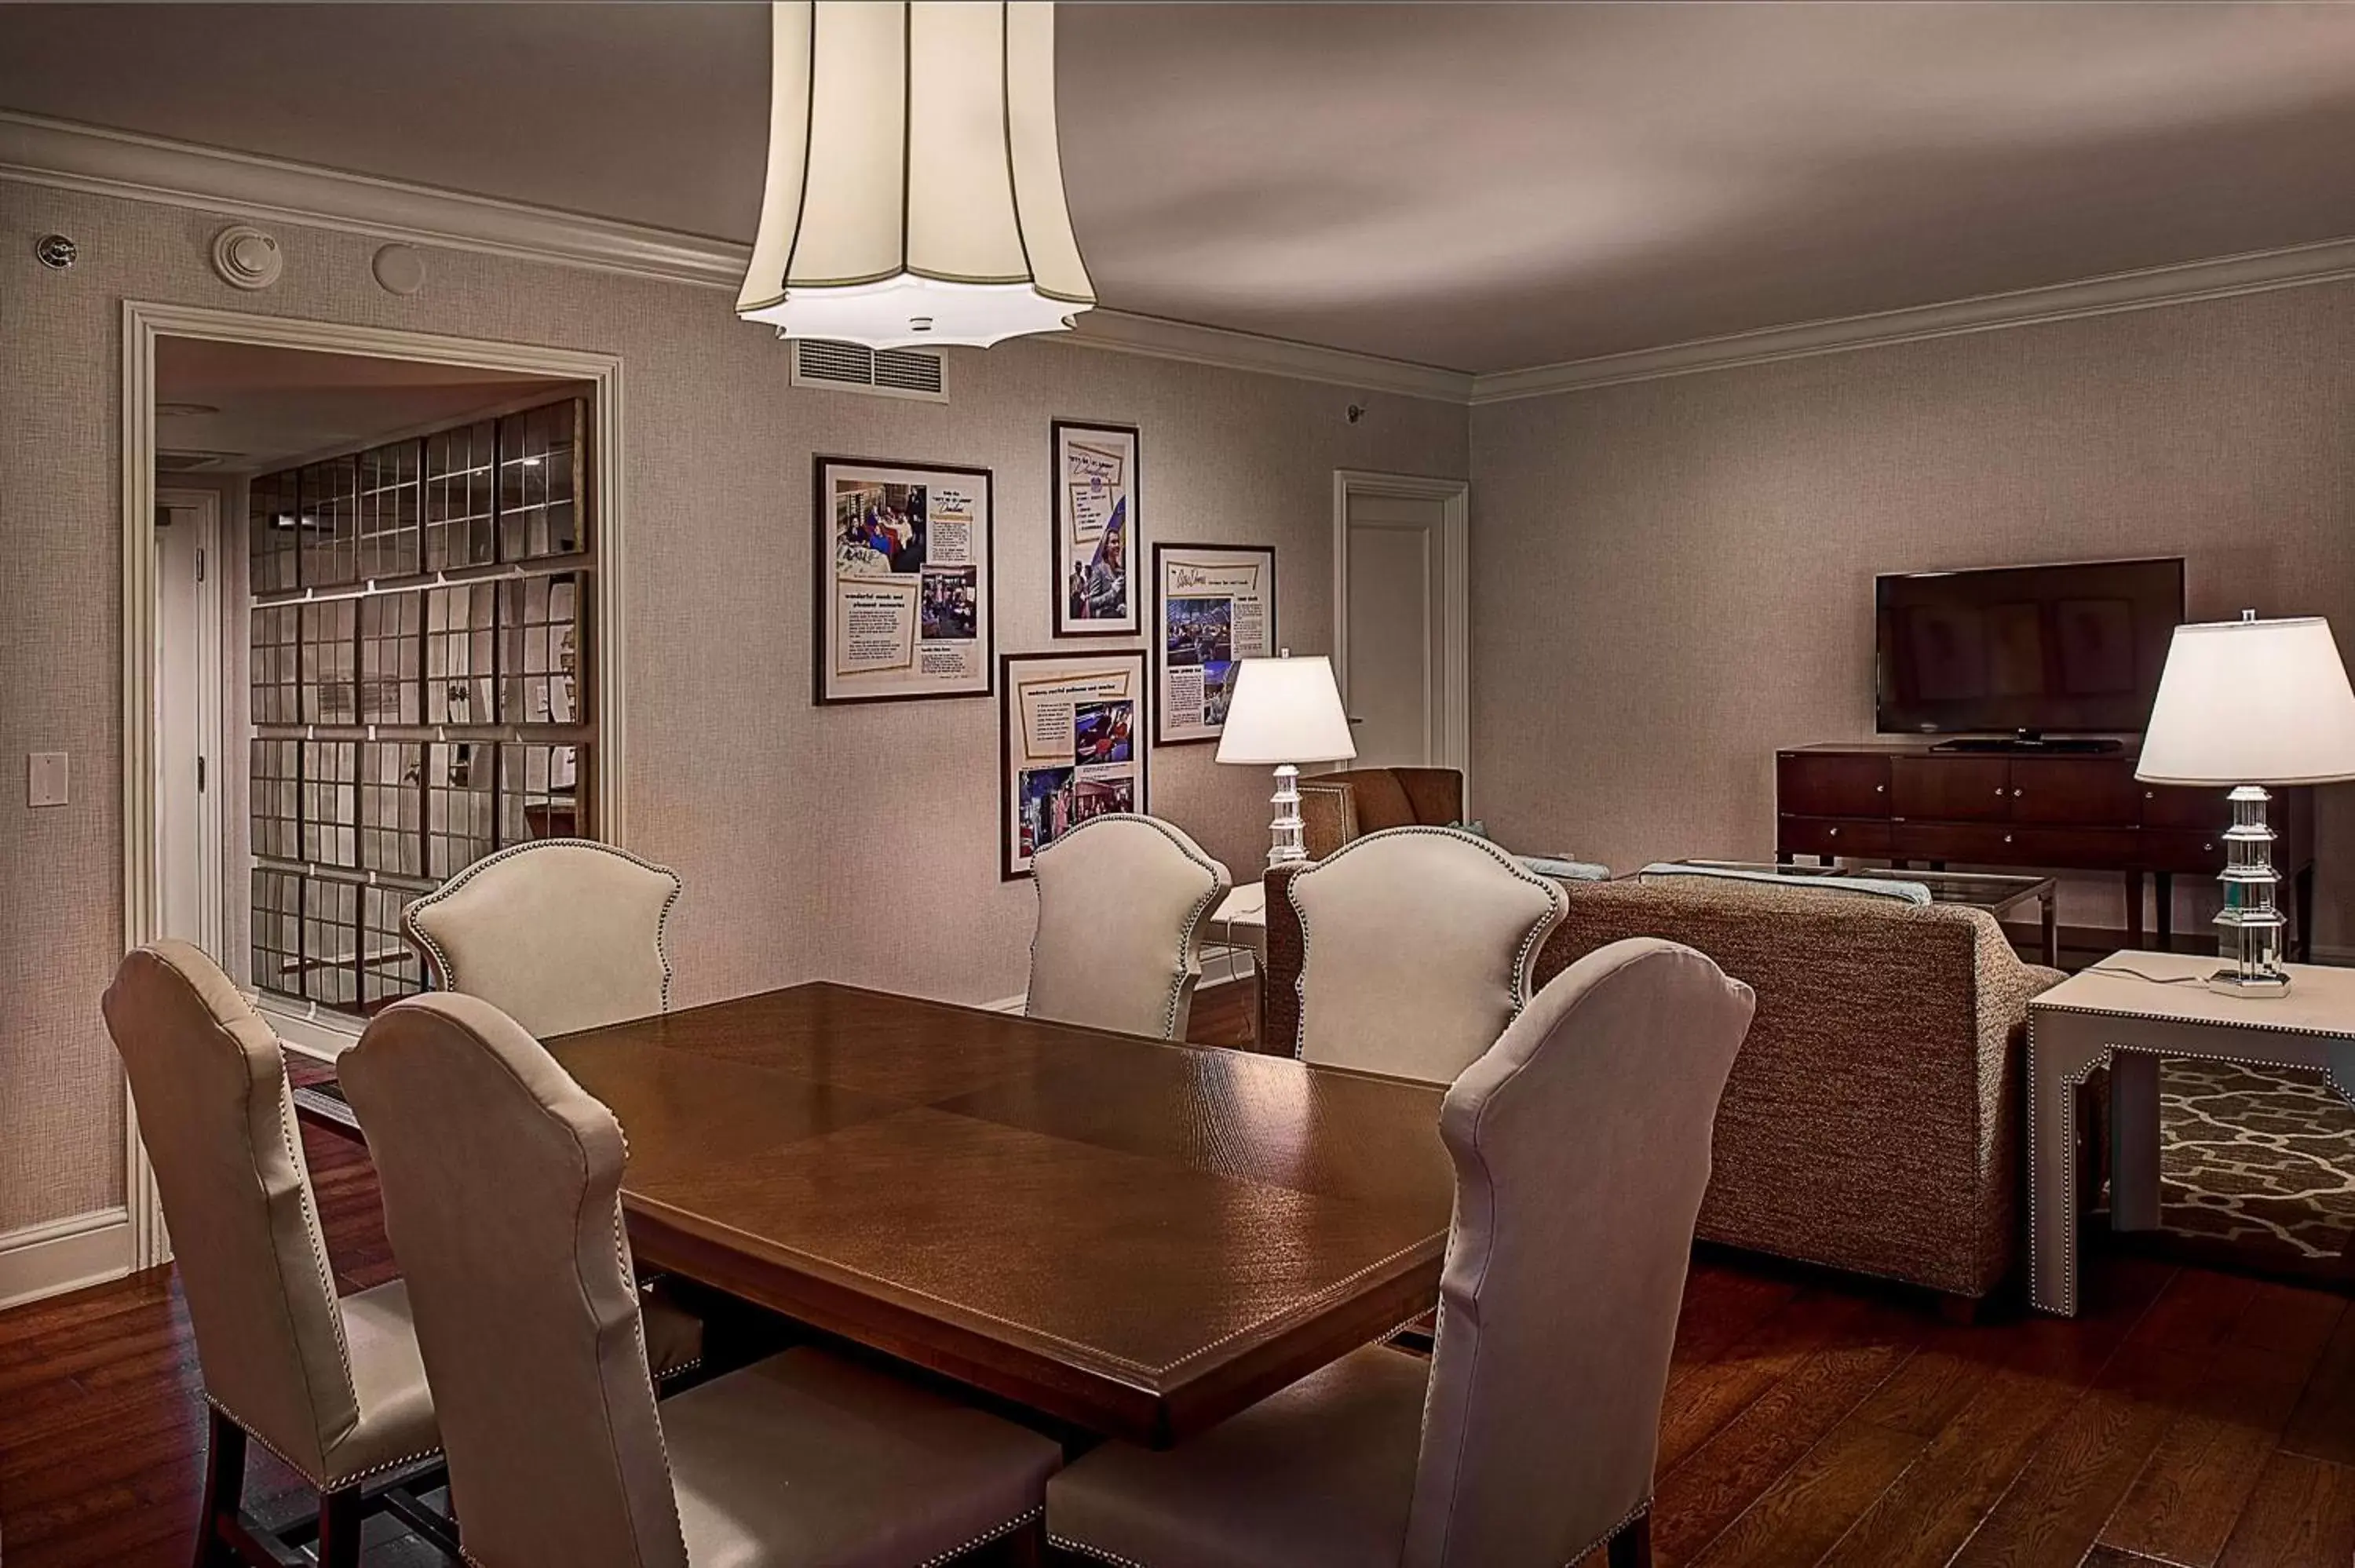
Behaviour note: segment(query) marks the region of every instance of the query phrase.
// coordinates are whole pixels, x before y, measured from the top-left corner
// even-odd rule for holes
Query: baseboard
[[[130,1272],[133,1250],[127,1209],[119,1205],[0,1234],[0,1310],[123,1277]]]

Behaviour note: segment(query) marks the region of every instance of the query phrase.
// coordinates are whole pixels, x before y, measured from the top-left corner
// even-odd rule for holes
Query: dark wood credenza
[[[2156,877],[2158,945],[2172,938],[2172,880],[2177,874],[2213,878],[2225,863],[2224,829],[2232,820],[2225,790],[2144,784],[2134,778],[2137,751],[2056,755],[1939,751],[1927,740],[1816,745],[1776,753],[1777,861],[1799,856],[1888,861],[1900,869],[1919,862],[2123,875],[2126,892],[2127,947],[2145,946],[2144,876]],[[2313,791],[2309,787],[2275,789],[2268,817],[2277,836],[2274,863],[2288,885],[2292,950],[2306,957],[2313,900]]]

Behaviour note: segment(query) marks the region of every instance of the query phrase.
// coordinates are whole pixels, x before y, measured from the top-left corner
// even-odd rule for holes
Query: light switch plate
[[[65,806],[69,798],[69,756],[64,752],[31,753],[28,759],[27,795],[28,806],[35,808]]]

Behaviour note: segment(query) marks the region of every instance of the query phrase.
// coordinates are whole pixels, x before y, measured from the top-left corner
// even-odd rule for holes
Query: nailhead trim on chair
[[[1050,1530],[1049,1540],[1051,1545],[1062,1550],[1079,1552],[1103,1563],[1114,1564],[1117,1568],[1148,1568],[1148,1565],[1137,1560],[1077,1540],[1056,1535]]]
[[[1409,825],[1379,831],[1350,841],[1324,860],[1310,864],[1291,877],[1284,889],[1301,933],[1302,953],[1294,985],[1295,997],[1295,1058],[1304,1060],[1307,1011],[1305,1000],[1305,980],[1309,966],[1310,932],[1308,919],[1297,901],[1298,884],[1307,876],[1334,863],[1359,845],[1396,835],[1437,834],[1476,845],[1518,879],[1538,885],[1549,896],[1550,911],[1532,925],[1517,949],[1513,975],[1513,998],[1507,1022],[1516,1020],[1529,1000],[1531,966],[1544,940],[1568,914],[1568,897],[1554,880],[1536,874],[1487,839],[1455,829],[1426,825]]]
[[[248,1437],[272,1453],[315,1490],[323,1494],[346,1490],[365,1482],[368,1478],[442,1457],[442,1451],[438,1446],[368,1467],[332,1484],[314,1477],[306,1467],[287,1456],[282,1449],[208,1392],[205,1395],[207,1403],[246,1434]]]
[[[1033,854],[1033,893],[1038,887],[1035,868],[1038,859],[1099,822],[1110,821],[1131,821],[1146,823],[1165,835],[1188,859],[1210,875],[1212,885],[1188,915],[1181,938],[1179,972],[1171,987],[1165,1012],[1162,1039],[1174,1040],[1178,1034],[1177,1011],[1189,979],[1199,980],[1199,935],[1203,917],[1220,894],[1219,875],[1225,868],[1201,853],[1168,823],[1145,813],[1105,813],[1091,820]],[[1030,952],[1032,969],[1036,964],[1037,927],[1035,923]],[[1028,998],[1024,999],[1025,1016],[1028,1015]]]
[[[612,854],[670,879],[671,887],[657,918],[655,947],[663,974],[661,1011],[669,1011],[674,973],[665,941],[667,921],[684,888],[677,872],[615,845],[591,839],[566,837],[534,841],[508,846],[474,862],[431,893],[412,902],[402,913],[403,932],[423,950],[443,990],[459,991],[453,966],[439,944],[413,918],[415,911],[451,897],[482,870],[529,851],[556,846],[584,848]]]
[[[936,1568],[977,1547],[1003,1538],[1040,1519],[1045,1512],[1043,1505],[1039,1505],[956,1546],[917,1563],[914,1568]]]
[[[1595,1551],[1602,1549],[1623,1531],[1650,1511],[1654,1499],[1647,1497],[1603,1534],[1567,1560],[1564,1568],[1575,1568]]]

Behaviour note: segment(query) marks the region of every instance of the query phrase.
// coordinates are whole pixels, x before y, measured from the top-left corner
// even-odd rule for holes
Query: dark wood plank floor
[[[2103,1255],[2089,1264],[2086,1315],[2068,1323],[2002,1310],[1977,1328],[1945,1324],[1923,1298],[1711,1252],[1696,1261],[1663,1420],[1655,1536],[1662,1565],[2016,1568],[2345,1568],[2355,1560],[2355,1317],[2339,1296],[2126,1255]],[[0,1315],[0,1539],[8,1568],[183,1563],[195,1510],[203,1426],[197,1357],[168,1269]],[[305,1136],[338,1287],[350,1291],[392,1277],[370,1170],[354,1146],[312,1129]],[[1249,1038],[1250,987],[1231,985],[1197,1001],[1194,1034],[1220,1044]],[[291,1492],[292,1478],[263,1457],[257,1490],[268,1498]]]

